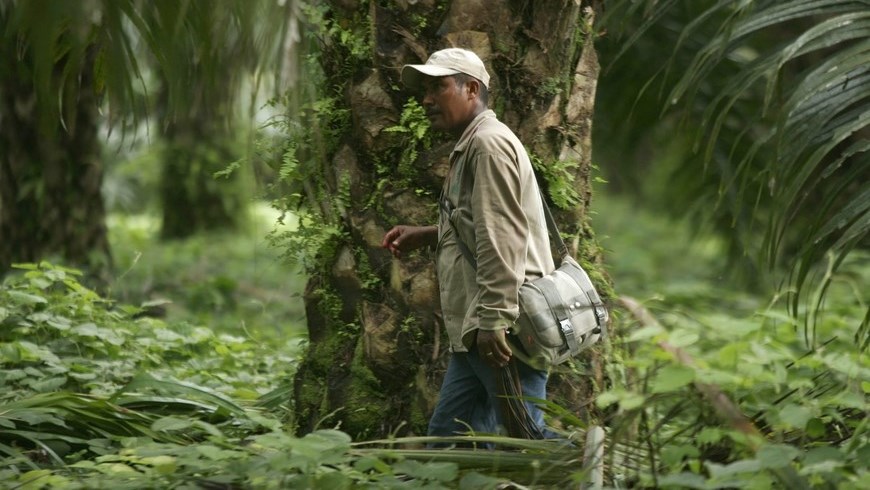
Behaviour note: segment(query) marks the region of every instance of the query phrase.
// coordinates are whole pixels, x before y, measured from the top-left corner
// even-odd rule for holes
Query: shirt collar
[[[488,109],[477,115],[468,125],[463,132],[450,155],[454,153],[463,152],[470,141],[478,126],[485,120],[491,118],[495,118],[494,110]]]

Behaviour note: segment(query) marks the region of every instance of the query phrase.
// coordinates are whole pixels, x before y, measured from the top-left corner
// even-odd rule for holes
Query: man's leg
[[[496,427],[495,422],[495,415],[488,396],[488,390],[478,377],[477,373],[470,363],[470,353],[451,353],[448,368],[439,395],[439,399],[429,424],[428,435],[433,436],[451,436],[471,430],[478,432],[494,432]]]
[[[501,412],[498,408],[501,402],[497,379],[496,370],[488,366],[477,354],[476,348],[472,348],[465,358],[488,393],[493,414],[496,418],[498,425],[505,427]],[[548,378],[548,372],[534,369],[518,359],[512,360],[516,365],[523,396],[542,399],[546,400],[546,385]],[[545,428],[543,411],[532,401],[524,401],[525,405],[532,420],[541,430],[546,439],[558,436]]]
[[[548,372],[535,369],[520,360],[516,359],[512,362],[516,363],[522,389],[523,396],[536,398],[546,400],[546,386],[548,378]],[[555,434],[545,428],[544,421],[543,412],[534,402],[526,401],[525,404],[532,419],[541,430],[545,438],[555,437]]]

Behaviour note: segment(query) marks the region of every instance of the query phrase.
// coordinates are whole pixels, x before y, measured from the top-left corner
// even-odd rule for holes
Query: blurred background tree
[[[104,171],[98,129],[102,123],[110,130],[124,123],[144,124],[143,117],[157,112],[157,134],[166,139],[163,178],[164,237],[182,237],[197,230],[238,224],[244,212],[237,173],[228,173],[224,183],[213,177],[237,158],[232,156],[232,118],[240,84],[265,63],[280,72],[280,55],[292,5],[266,1],[243,2],[107,1],[79,2],[9,0],[1,4],[3,66],[0,81],[3,91],[0,172],[0,271],[5,271],[12,262],[34,261],[53,256],[104,275],[111,263],[101,191]],[[160,81],[154,88],[150,74]],[[148,95],[159,93],[159,103]],[[204,150],[209,142],[221,142]]]

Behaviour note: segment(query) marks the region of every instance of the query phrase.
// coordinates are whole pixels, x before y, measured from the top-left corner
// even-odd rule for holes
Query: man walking
[[[488,109],[489,76],[483,63],[475,53],[464,49],[450,48],[433,53],[424,65],[406,65],[402,71],[402,81],[407,87],[423,94],[422,104],[433,128],[446,131],[459,138],[450,156],[450,169],[443,185],[438,226],[395,226],[385,234],[382,245],[398,257],[408,251],[427,246],[434,247],[444,321],[449,338],[451,355],[436,407],[429,424],[428,435],[447,437],[472,430],[476,432],[497,432],[498,426],[507,424],[499,412],[498,371],[514,363],[524,397],[546,398],[547,372],[532,368],[516,358],[507,340],[507,332],[518,319],[518,292],[522,283],[551,272],[554,268],[540,194],[528,156],[517,136]],[[532,403],[525,403],[539,434],[543,429],[543,412]]]

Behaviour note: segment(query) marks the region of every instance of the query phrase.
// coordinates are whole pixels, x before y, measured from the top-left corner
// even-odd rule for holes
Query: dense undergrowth
[[[24,265],[0,285],[0,487],[6,488],[460,488],[494,488],[508,478],[532,486],[570,486],[585,478],[578,450],[555,443],[501,441],[510,451],[420,451],[421,438],[400,445],[354,442],[338,428],[327,428],[302,437],[293,436],[292,395],[287,389],[304,341],[299,277],[262,244],[262,233],[202,236],[186,242],[158,243],[147,219],[114,219],[112,234],[119,274],[105,296],[83,287],[76,272],[52,264]],[[857,254],[836,275],[822,314],[810,318],[816,325],[806,333],[802,320],[790,317],[774,295],[733,285],[722,274],[717,242],[640,212],[619,200],[603,199],[594,222],[606,248],[617,291],[636,298],[644,310],[618,310],[616,327],[626,334],[630,355],[609,365],[614,383],[597,401],[609,408],[607,466],[608,482],[617,487],[742,488],[870,488],[870,442],[867,419],[870,367],[855,338],[866,307],[870,257]]]

